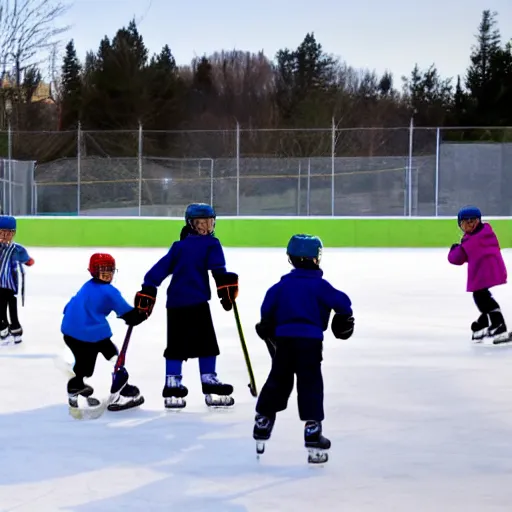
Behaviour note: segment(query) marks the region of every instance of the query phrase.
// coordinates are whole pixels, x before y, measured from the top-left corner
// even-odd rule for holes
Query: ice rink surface
[[[204,404],[196,359],[184,364],[184,382],[190,389],[187,408],[179,413],[164,411],[161,393],[164,382],[165,292],[168,281],[160,288],[157,305],[150,320],[135,329],[126,360],[132,383],[139,386],[147,401],[139,410],[108,412],[97,421],[79,422],[68,416],[65,375],[53,362],[65,351],[59,328],[65,303],[88,278],[87,263],[95,249],[28,249],[37,263],[27,271],[26,305],[19,312],[25,332],[23,345],[0,349],[0,511],[26,512],[175,511],[238,512],[338,511],[349,512],[478,512],[511,511],[512,500],[512,347],[474,346],[470,340],[470,323],[478,316],[470,294],[465,292],[466,268],[452,267],[446,260],[447,250],[324,250],[322,265],[326,279],[352,297],[356,321],[355,335],[348,341],[336,340],[328,329],[324,343],[325,433],[333,442],[329,463],[322,467],[308,467],[294,391],[287,411],[280,414],[264,457],[257,462],[252,434],[255,401],[247,389],[248,378],[232,312],[223,312],[213,291],[212,310],[222,352],[218,364],[219,378],[234,385],[235,407],[228,411],[210,411]],[[263,384],[271,364],[266,348],[253,332],[265,290],[290,269],[283,250],[225,249],[229,269],[240,273],[239,309],[259,389]],[[144,274],[166,250],[111,249],[119,268],[114,283],[130,302],[140,286]],[[108,394],[111,367],[100,357],[91,383],[101,398]],[[493,291],[512,327],[512,295],[508,284]],[[115,343],[121,346],[127,326],[111,315]],[[512,270],[512,251],[502,253]]]

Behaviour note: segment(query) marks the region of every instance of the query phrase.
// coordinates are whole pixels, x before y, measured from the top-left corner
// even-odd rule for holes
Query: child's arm
[[[135,305],[136,309],[144,313],[148,317],[150,316],[156,301],[158,287],[168,276],[172,274],[173,268],[173,252],[174,244],[173,244],[167,254],[160,259],[146,274],[144,278],[141,290],[136,293],[135,298]]]
[[[450,264],[457,265],[462,265],[467,262],[467,254],[463,248],[461,244],[453,244],[450,249],[448,256],[448,260]]]
[[[227,272],[225,259],[222,247],[218,239],[214,238],[214,242],[209,249],[207,268],[211,271],[217,286],[217,294],[223,307],[226,311],[230,311],[234,302],[238,295],[238,275],[233,272]]]
[[[143,286],[148,286],[156,288],[170,275],[172,274],[173,252],[174,244],[173,244],[167,254],[162,257],[146,274],[144,277]]]
[[[109,287],[109,296],[111,309],[116,312],[117,316],[125,321],[127,325],[134,326],[138,325],[148,318],[149,315],[137,308],[130,305],[122,296],[118,289],[111,285]]]
[[[27,266],[31,266],[34,264],[34,260],[30,257],[27,251],[23,246],[19,245],[17,245],[17,249],[16,258],[21,264],[25,264]]]
[[[276,284],[267,291],[261,307],[261,318],[260,322],[256,324],[255,328],[258,336],[266,343],[271,358],[275,357],[276,348],[275,343],[273,340],[275,333],[275,325],[274,314],[276,302]]]
[[[338,339],[349,339],[352,335],[354,331],[354,320],[352,306],[350,298],[344,293],[336,289],[326,281],[324,280],[326,287],[326,295],[328,306],[335,312],[331,324],[331,329],[334,336]]]

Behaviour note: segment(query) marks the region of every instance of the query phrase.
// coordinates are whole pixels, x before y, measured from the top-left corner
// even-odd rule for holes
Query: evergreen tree
[[[443,124],[452,105],[452,92],[451,79],[442,79],[439,74],[436,67],[433,63],[427,70],[421,71],[416,63],[411,73],[410,78],[403,77],[404,87],[404,96],[412,113],[414,113],[416,125],[438,126]]]
[[[485,9],[482,14],[476,37],[477,43],[473,48],[470,58],[471,64],[467,70],[466,83],[467,93],[464,97],[464,115],[462,119],[462,123],[477,126],[499,126],[510,125],[512,121],[512,52],[510,42],[502,47],[500,33],[497,27],[497,14]],[[493,131],[492,136],[493,140],[500,140],[501,134]]]
[[[139,33],[133,20],[128,26],[118,30],[111,42],[107,36],[101,42],[95,59],[90,58],[86,80],[88,87],[86,116],[87,124],[101,129],[136,129],[139,122],[143,120],[148,108],[148,84],[146,78],[147,59],[148,53],[142,37]]]
[[[492,61],[496,54],[500,49],[500,43],[501,37],[499,31],[496,27],[497,24],[496,19],[497,14],[484,9],[476,38],[478,44],[474,47],[470,57],[471,65],[467,71],[466,86],[471,93],[476,99],[480,99],[485,89],[486,85],[492,78]]]
[[[390,96],[393,92],[393,76],[390,72],[386,71],[381,78],[378,85],[379,94],[384,97]]]
[[[308,33],[295,51],[286,49],[278,51],[276,55],[276,101],[282,117],[286,121],[290,121],[298,109],[302,112],[300,118],[309,117],[303,108],[298,107],[310,96],[316,100],[307,102],[310,106],[315,112],[310,112],[312,116],[316,118],[316,112],[322,93],[329,92],[335,81],[334,60],[324,52],[321,45],[316,40],[313,33]]]
[[[183,85],[179,77],[175,59],[168,45],[164,45],[159,55],[153,56],[147,70],[146,80],[148,85],[148,97],[150,108],[147,116],[144,121],[144,125],[149,129],[167,130],[176,128],[179,124],[181,120]]]
[[[82,92],[81,65],[78,59],[73,39],[67,45],[62,67],[61,90],[61,109],[60,128],[65,130],[69,129],[76,128],[80,119],[82,103]]]

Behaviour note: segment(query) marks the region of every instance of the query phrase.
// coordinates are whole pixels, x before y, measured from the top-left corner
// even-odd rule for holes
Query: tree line
[[[415,66],[409,77],[402,77],[402,87],[398,88],[393,75],[389,71],[380,76],[372,70],[356,69],[326,53],[313,33],[308,33],[296,49],[280,49],[272,60],[262,53],[257,54],[239,51],[224,51],[196,59],[188,66],[178,68],[169,46],[164,46],[159,54],[150,56],[134,21],[118,31],[112,40],[105,36],[97,51],[88,53],[83,64],[79,61],[73,41],[68,42],[62,68],[60,99],[60,129],[75,129],[79,120],[85,129],[134,129],[141,123],[147,130],[202,129],[233,129],[235,119],[245,128],[310,128],[329,127],[333,117],[340,127],[407,126],[413,114],[416,126],[512,126],[512,42],[503,43],[497,25],[497,14],[485,9],[482,14],[466,75],[455,79],[441,77],[434,63],[425,71]]]
[[[441,77],[434,63],[425,70],[415,66],[410,75],[397,81],[390,71],[380,75],[371,70],[355,68],[326,52],[313,33],[308,33],[295,49],[283,48],[271,59],[262,52],[224,51],[194,59],[189,66],[177,66],[170,45],[165,45],[158,54],[150,55],[135,21],[118,30],[112,38],[104,36],[96,50],[88,52],[83,63],[79,60],[73,39],[68,42],[62,64],[58,89],[55,94],[55,115],[37,115],[32,104],[32,115],[18,117],[17,129],[75,131],[79,125],[85,130],[136,130],[140,124],[147,130],[233,130],[237,122],[245,129],[295,129],[328,128],[334,118],[338,128],[377,127],[407,127],[412,116],[416,126],[466,127],[481,126],[512,127],[512,41],[504,41],[498,30],[498,14],[485,9],[481,16],[474,45],[470,50],[470,64],[464,76]],[[486,139],[506,140],[507,130],[485,132],[466,129],[454,131],[451,137],[462,140]],[[32,67],[23,75],[16,71],[17,91],[33,91],[42,78],[36,67]],[[19,106],[30,103],[30,94],[17,94],[15,99]],[[169,140],[161,139],[162,146]]]

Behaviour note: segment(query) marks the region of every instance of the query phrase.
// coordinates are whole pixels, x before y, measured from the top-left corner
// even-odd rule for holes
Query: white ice
[[[22,512],[184,511],[231,512],[291,511],[396,512],[479,512],[510,511],[512,500],[512,347],[473,346],[468,326],[478,316],[470,294],[465,292],[465,268],[452,267],[446,260],[446,250],[417,250],[325,249],[323,259],[325,277],[352,297],[357,325],[353,339],[339,342],[327,330],[324,348],[325,410],[324,432],[332,441],[329,463],[322,467],[308,467],[294,391],[287,411],[279,414],[273,436],[262,459],[257,462],[252,434],[255,401],[247,389],[248,379],[233,314],[223,311],[214,295],[212,310],[222,352],[217,365],[220,378],[235,385],[236,406],[230,411],[207,411],[200,390],[197,361],[186,362],[183,376],[190,391],[187,408],[179,413],[163,410],[165,323],[165,280],[152,318],[134,331],[126,362],[133,383],[139,386],[147,401],[139,410],[106,413],[99,421],[80,422],[68,417],[65,374],[54,365],[54,357],[65,354],[60,329],[62,307],[87,278],[88,257],[98,248],[76,250],[29,248],[37,264],[28,270],[26,306],[19,311],[26,335],[21,346],[0,349],[0,510]],[[289,270],[284,250],[226,249],[228,267],[240,274],[239,308],[259,389],[263,384],[271,364],[265,346],[253,332],[265,290]],[[111,249],[119,268],[115,283],[130,302],[148,268],[166,251],[158,249]],[[111,368],[100,356],[92,383],[101,397],[108,393]],[[512,324],[512,298],[508,285],[493,292]],[[114,340],[121,345],[127,327],[112,315]],[[512,269],[512,251],[503,251],[508,267]]]

